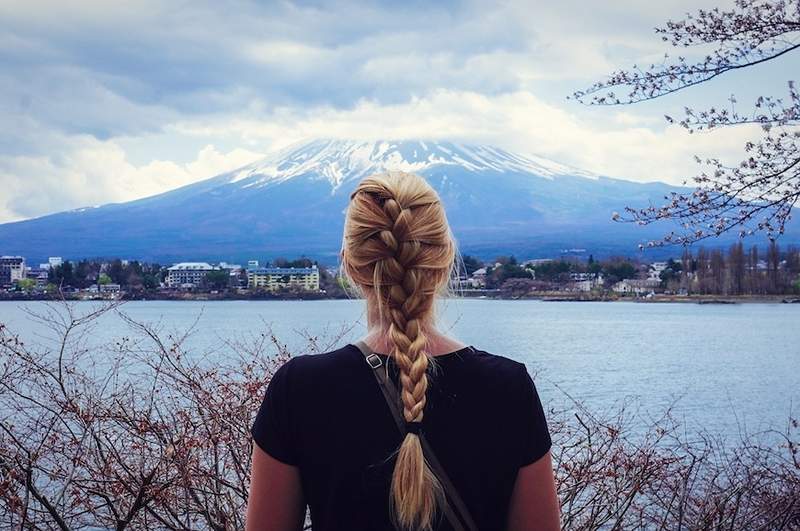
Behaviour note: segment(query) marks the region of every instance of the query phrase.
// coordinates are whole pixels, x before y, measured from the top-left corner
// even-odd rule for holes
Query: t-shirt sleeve
[[[252,436],[256,444],[267,453],[281,462],[292,465],[298,465],[297,451],[292,436],[292,401],[290,395],[290,380],[294,358],[281,366],[273,375],[268,385],[263,399],[251,429]]]
[[[543,407],[538,393],[534,383],[526,368],[523,366],[520,382],[521,424],[521,435],[519,439],[521,444],[518,462],[520,467],[533,463],[545,455],[551,447],[552,443]]]

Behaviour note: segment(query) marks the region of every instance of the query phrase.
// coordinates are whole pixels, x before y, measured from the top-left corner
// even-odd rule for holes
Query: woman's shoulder
[[[329,379],[335,376],[339,371],[349,371],[359,360],[354,354],[354,349],[358,352],[355,346],[348,344],[336,349],[318,353],[300,354],[292,356],[277,369],[275,377],[283,379],[314,383],[315,378],[322,378]]]
[[[459,360],[466,368],[486,374],[490,374],[500,378],[517,376],[521,373],[527,373],[527,369],[526,365],[507,356],[499,354],[472,346],[470,346],[463,354],[458,356]]]

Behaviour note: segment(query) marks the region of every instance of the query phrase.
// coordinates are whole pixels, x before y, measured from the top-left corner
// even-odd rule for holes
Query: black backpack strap
[[[437,458],[432,448],[424,436],[424,432],[419,435],[424,455],[432,471],[439,480],[445,492],[446,498],[443,510],[446,518],[455,531],[479,531],[460,495]],[[400,396],[393,382],[384,371],[379,370],[383,364],[382,359],[376,354],[362,341],[358,341],[353,344],[362,352],[382,392],[388,406],[401,434],[405,435],[406,431],[405,422],[400,404]]]

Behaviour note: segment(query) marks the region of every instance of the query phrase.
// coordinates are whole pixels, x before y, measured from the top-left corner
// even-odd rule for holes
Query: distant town
[[[652,262],[623,257],[596,260],[591,254],[582,256],[573,249],[567,255],[551,258],[537,258],[520,261],[513,255],[501,256],[486,262],[469,255],[463,256],[453,291],[461,296],[508,298],[539,298],[547,300],[608,300],[627,299],[665,301],[731,299],[779,299],[785,302],[800,302],[800,250],[792,247],[784,251],[774,242],[765,248],[753,247],[747,249],[739,242],[726,250],[698,248],[694,253],[687,248],[678,257]],[[335,267],[326,267],[307,258],[291,260],[280,258],[264,263],[254,259],[244,264],[198,262],[182,262],[169,265],[124,259],[91,259],[67,260],[54,256],[35,266],[28,264],[24,256],[0,256],[0,299],[48,299],[59,297],[74,299],[288,299],[344,298],[350,296]]]

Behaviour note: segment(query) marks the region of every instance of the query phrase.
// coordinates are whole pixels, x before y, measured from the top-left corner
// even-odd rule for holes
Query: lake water
[[[677,398],[674,411],[690,431],[702,427],[723,435],[785,427],[790,413],[797,417],[800,404],[800,305],[776,304],[719,305],[517,301],[453,299],[441,303],[439,327],[470,345],[526,363],[533,375],[545,406],[562,406],[568,402],[567,393],[598,412],[632,398],[643,416],[656,415]],[[345,331],[341,343],[359,338],[366,331],[362,300],[327,300],[323,301],[147,301],[127,303],[121,308],[135,319],[162,323],[167,330],[181,331],[197,320],[197,328],[189,343],[192,348],[224,356],[229,350],[224,341],[271,327],[278,339],[292,348],[305,343],[304,334],[328,338]],[[30,320],[16,302],[1,302],[0,319],[28,341],[42,341],[40,326]],[[108,313],[94,333],[93,340],[101,341],[132,334],[119,317]],[[29,309],[41,309],[43,303],[24,303]],[[95,303],[78,303],[78,309]]]

